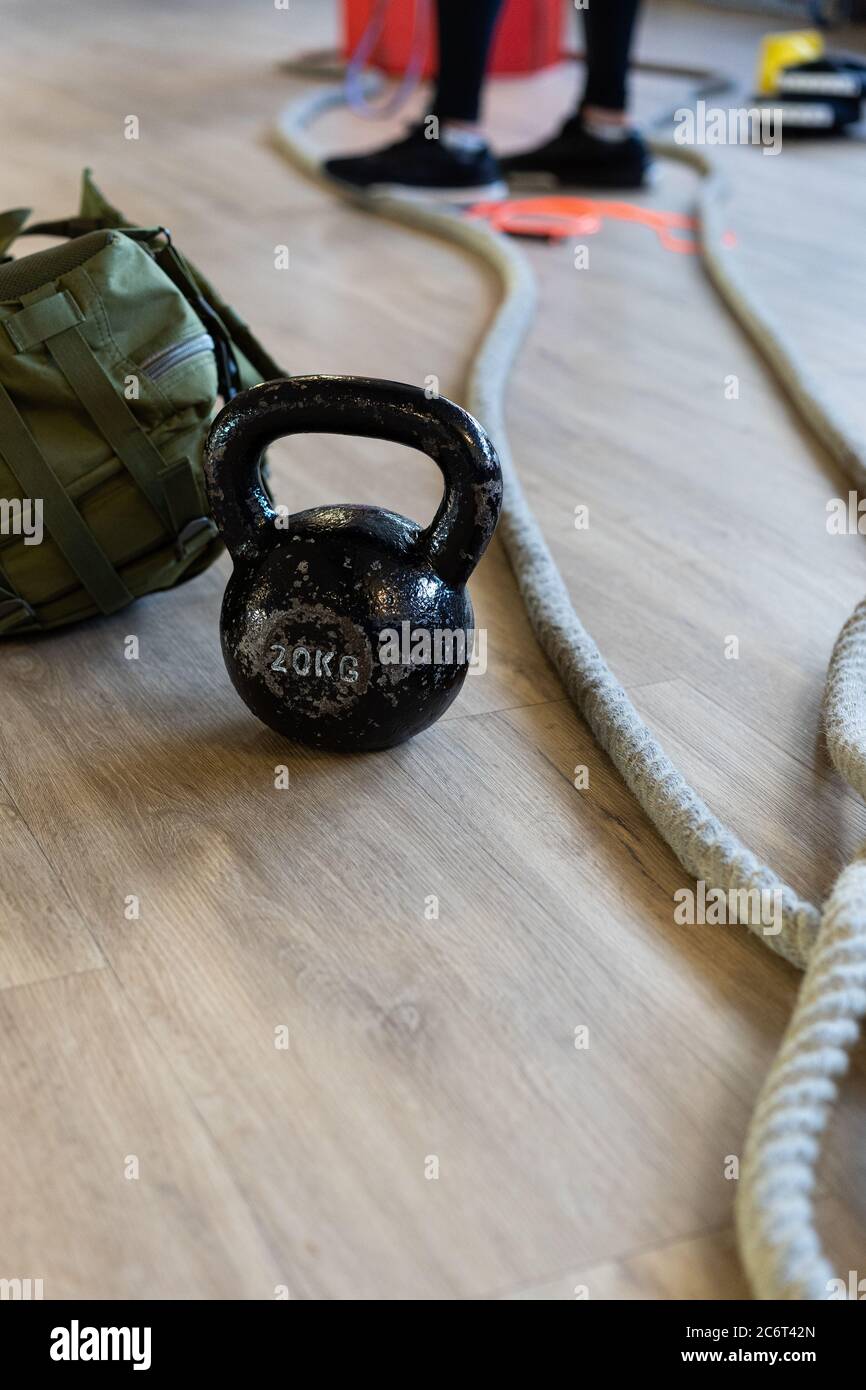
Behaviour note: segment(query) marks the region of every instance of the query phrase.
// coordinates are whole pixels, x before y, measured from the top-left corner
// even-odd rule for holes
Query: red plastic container
[[[560,0],[506,0],[498,24],[491,57],[490,71],[494,73],[531,73],[560,62],[562,47],[563,6]],[[416,0],[391,0],[380,40],[371,57],[372,65],[392,75],[405,72],[411,52]],[[343,0],[343,40],[345,57],[350,57],[360,40],[376,7],[376,0]],[[428,77],[436,73],[438,62],[434,14],[431,18],[423,75]]]

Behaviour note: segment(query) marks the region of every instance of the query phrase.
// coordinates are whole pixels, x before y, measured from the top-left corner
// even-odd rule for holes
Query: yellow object
[[[812,61],[824,53],[824,40],[820,31],[812,29],[767,34],[762,41],[759,51],[756,83],[758,94],[769,95],[775,94],[777,80],[780,70],[798,63]]]

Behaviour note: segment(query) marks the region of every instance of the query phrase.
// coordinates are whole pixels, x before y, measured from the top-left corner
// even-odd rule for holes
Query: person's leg
[[[501,160],[504,173],[554,186],[577,185],[611,188],[638,187],[644,183],[651,163],[645,142],[631,128],[627,112],[627,85],[631,48],[640,0],[593,0],[582,10],[587,78],[577,112],[568,119],[557,134],[541,146]]]
[[[504,0],[437,0],[437,13],[439,68],[433,111],[442,123],[454,123],[472,127],[478,122],[482,89],[494,30]]]
[[[494,30],[503,0],[437,0],[439,71],[432,112],[409,135],[391,146],[360,156],[327,160],[324,167],[333,177],[366,192],[414,193],[426,197],[439,197],[451,202],[471,202],[502,197],[507,191],[498,166],[477,127],[482,88]]]
[[[626,119],[628,74],[633,33],[640,0],[608,0],[603,4],[591,4],[582,11],[585,40],[586,76],[581,108],[585,115],[591,113],[601,118]]]

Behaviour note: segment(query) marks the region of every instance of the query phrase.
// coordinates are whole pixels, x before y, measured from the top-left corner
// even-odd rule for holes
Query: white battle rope
[[[522,489],[511,455],[503,415],[509,371],[534,313],[534,282],[528,264],[513,244],[483,224],[414,200],[348,194],[322,173],[321,160],[305,134],[313,119],[345,101],[341,87],[320,90],[283,111],[275,137],[281,150],[297,168],[368,211],[457,244],[494,269],[502,285],[501,299],[468,375],[465,404],[492,436],[503,466],[504,498],[499,530],[538,641],[557,670],[570,697],[648,816],[689,874],[724,892],[745,907],[739,916],[772,949],[806,972],[782,1045],[760,1092],[745,1145],[736,1210],[740,1252],[755,1294],[760,1298],[827,1299],[832,1274],[815,1229],[812,1197],[822,1137],[837,1093],[835,1078],[844,1072],[866,1005],[866,846],[840,875],[822,911],[808,902],[744,845],[691,788],[643,721],[580,621]],[[653,145],[656,153],[686,161],[702,175],[697,207],[702,260],[722,299],[762,354],[797,410],[857,488],[866,487],[866,460],[861,446],[823,398],[806,368],[741,284],[723,244],[720,218],[723,188],[709,161],[696,151],[667,143]],[[825,694],[825,722],[830,755],[839,772],[860,795],[866,797],[866,600],[844,627],[832,656]],[[777,894],[783,927],[777,935],[764,935],[753,911],[754,890]]]

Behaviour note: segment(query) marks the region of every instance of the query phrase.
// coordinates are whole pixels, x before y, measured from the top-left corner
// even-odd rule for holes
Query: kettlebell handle
[[[501,504],[502,484],[499,462],[489,438],[472,416],[444,397],[429,399],[420,388],[397,382],[348,376],[311,375],[270,381],[239,393],[221,410],[212,425],[205,449],[204,472],[213,515],[233,559],[253,559],[275,534],[276,514],[263,487],[260,466],[264,451],[279,438],[297,433],[319,432],[381,438],[419,449],[434,460],[445,478],[444,495],[431,525],[421,532],[419,544],[439,576],[454,587],[464,585],[493,535]]]

